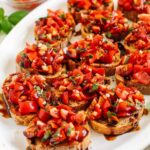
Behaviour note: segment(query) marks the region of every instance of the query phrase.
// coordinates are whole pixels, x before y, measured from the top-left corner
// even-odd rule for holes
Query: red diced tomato
[[[38,114],[39,119],[44,122],[47,122],[49,120],[50,116],[48,112],[43,109],[40,109],[39,113]]]
[[[143,68],[143,71],[148,73],[150,76],[150,68]]]
[[[102,110],[105,110],[111,107],[111,105],[108,99],[105,99],[103,102],[102,106]]]
[[[31,61],[33,61],[37,56],[37,52],[31,52],[26,54],[30,60]]]
[[[37,137],[39,137],[40,138],[44,136],[45,131],[42,129],[37,132]]]
[[[97,67],[93,68],[93,72],[96,73],[100,74],[101,75],[105,75],[105,69],[103,68],[95,68]]]
[[[42,98],[38,98],[38,105],[42,108],[46,107],[45,106],[46,101]]]
[[[112,55],[108,53],[109,54],[106,54],[100,58],[100,61],[103,63],[112,63],[113,61],[113,55]]]
[[[23,101],[25,102],[20,102],[19,105],[19,111],[21,114],[22,115],[27,115],[31,113],[36,113],[38,110],[38,106],[36,102],[34,101]]]
[[[68,104],[69,102],[69,100],[68,91],[65,91],[62,95],[62,101],[64,104]]]
[[[94,33],[98,34],[100,31],[100,27],[98,26],[92,26],[92,29]]]
[[[67,105],[61,104],[58,106],[56,107],[60,110],[61,109],[69,110],[72,110],[72,108]]]
[[[133,73],[133,78],[137,80],[141,83],[146,85],[150,84],[150,75],[149,77],[148,73],[144,72],[139,72],[134,74]]]
[[[133,68],[133,72],[136,73],[142,71],[143,71],[143,66],[141,65],[134,65]]]
[[[118,87],[120,86],[118,85],[115,90],[116,95],[120,98],[124,100],[126,100],[129,94],[129,90],[128,92],[125,88]]]

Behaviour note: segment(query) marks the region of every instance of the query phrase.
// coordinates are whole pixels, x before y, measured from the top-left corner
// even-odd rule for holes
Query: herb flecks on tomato
[[[49,144],[52,146],[53,146],[66,141],[72,142],[76,141],[80,142],[84,140],[88,134],[89,130],[85,127],[86,123],[86,115],[84,111],[80,111],[76,113],[72,110],[72,108],[66,105],[60,105],[55,107],[54,106],[50,106],[46,108],[48,109],[46,110],[41,109],[37,118],[36,117],[32,125],[28,127],[24,133],[24,134],[26,137],[32,139],[37,138],[42,141],[41,142]],[[34,123],[34,128],[33,126]],[[32,137],[31,135],[32,133]]]
[[[88,109],[88,118],[92,120],[106,120],[110,123],[118,123],[120,118],[131,116],[138,110],[139,110],[139,106],[144,104],[144,97],[136,88],[130,87],[130,88],[125,86],[125,85],[121,83],[116,86],[115,91],[114,91],[107,89],[103,90],[105,91],[101,91],[101,95],[99,98],[95,98],[92,102]]]

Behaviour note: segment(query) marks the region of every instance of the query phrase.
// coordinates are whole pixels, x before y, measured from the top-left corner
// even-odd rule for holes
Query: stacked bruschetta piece
[[[137,127],[138,124],[143,114],[145,101],[143,94],[150,94],[150,23],[146,20],[150,20],[150,15],[148,10],[150,6],[149,1],[140,1],[140,7],[129,1],[122,6],[122,1],[118,1],[119,9],[114,11],[114,3],[110,0],[68,0],[68,13],[61,10],[52,11],[50,9],[47,16],[36,21],[34,29],[35,42],[32,44],[27,43],[25,48],[16,56],[17,72],[10,75],[5,80],[2,88],[4,100],[9,110],[12,117],[19,124],[27,126],[24,134],[27,139],[27,148],[33,150],[70,149],[87,150],[90,143],[90,132],[89,125],[97,132],[106,135],[118,135],[123,134]],[[139,12],[136,8],[141,9],[138,22],[131,22],[130,17],[125,13],[124,9],[128,8],[127,3],[131,10]],[[80,24],[80,28],[77,33],[83,38],[75,42],[71,42],[71,38],[76,35],[76,27]],[[117,85],[112,87],[112,82],[109,76],[115,76]]]

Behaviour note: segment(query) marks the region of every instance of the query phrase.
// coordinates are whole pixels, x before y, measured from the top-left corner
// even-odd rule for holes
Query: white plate
[[[11,73],[15,72],[15,60],[16,54],[24,48],[25,44],[27,41],[32,42],[33,40],[33,27],[35,20],[47,14],[47,8],[54,9],[52,10],[60,9],[67,10],[66,5],[66,0],[50,0],[39,7],[32,12],[19,23],[11,32],[5,39],[1,45],[0,46],[0,86],[1,86],[6,76]],[[113,141],[108,141],[105,139],[103,135],[98,134],[93,131],[92,132],[91,138],[92,142],[90,146],[92,150],[108,150],[112,149],[125,150],[135,150],[142,149],[147,146],[150,142],[150,122],[149,118],[150,116],[149,115],[143,117],[140,123],[141,130],[136,132],[131,132],[117,137],[117,139]],[[16,125],[14,121],[11,119],[7,119],[0,117],[0,150],[25,150],[25,139],[22,133],[24,129],[24,127]],[[150,96],[146,96],[147,101],[149,98],[150,100]]]

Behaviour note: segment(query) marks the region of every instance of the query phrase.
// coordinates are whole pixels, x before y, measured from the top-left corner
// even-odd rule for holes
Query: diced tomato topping
[[[40,138],[44,136],[45,131],[42,129],[38,131],[37,136],[38,137]]]
[[[50,115],[55,118],[59,118],[59,110],[56,108],[55,107],[51,107],[50,110]]]
[[[85,128],[81,126],[77,126],[76,129],[78,132],[79,130],[79,135],[76,136],[76,140],[78,141],[82,141],[87,135],[88,134],[88,130]]]
[[[92,26],[92,29],[94,33],[98,34],[100,31],[100,27],[98,26]]]
[[[102,112],[104,117],[107,117],[107,114],[108,110],[111,106],[111,104],[108,99],[105,99],[102,104]]]
[[[93,67],[95,68],[92,68],[94,73],[97,73],[101,75],[105,75],[105,69],[103,68],[99,68]]]
[[[122,88],[117,87],[115,91],[118,97],[124,100],[126,100],[129,94],[130,93],[126,90],[120,89]]]
[[[48,112],[43,109],[40,109],[39,113],[38,114],[39,119],[44,122],[47,122],[49,120],[50,116]]]
[[[102,63],[112,63],[113,61],[113,55],[109,54],[103,54],[105,55],[101,57],[100,60]]]
[[[60,114],[63,119],[66,120],[69,113],[69,111],[64,109],[60,109]]]
[[[121,102],[120,101],[117,107],[118,116],[121,117],[126,117],[130,115],[131,115],[132,112],[136,111],[136,107],[134,106],[129,106],[127,102],[125,101]]]
[[[146,85],[150,84],[150,75],[149,77],[148,73],[144,72],[138,72],[133,74],[133,78],[137,80],[141,83]]]
[[[135,73],[143,71],[143,66],[141,65],[134,65],[133,68],[133,72]]]
[[[36,102],[34,101],[23,101],[25,102],[20,102],[19,105],[19,111],[21,115],[27,115],[31,113],[36,113],[38,110],[38,106]]]
[[[68,104],[69,102],[69,100],[68,91],[65,91],[62,95],[62,101],[64,104]]]

